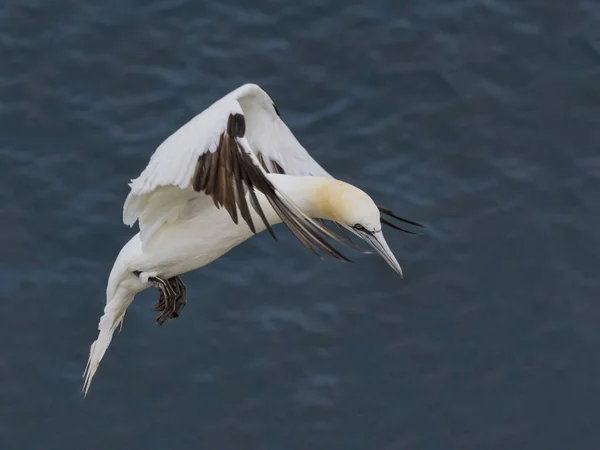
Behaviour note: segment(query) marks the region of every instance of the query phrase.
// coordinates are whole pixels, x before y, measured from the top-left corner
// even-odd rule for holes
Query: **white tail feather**
[[[85,399],[94,376],[103,357],[111,342],[114,332],[118,326],[122,324],[126,310],[133,300],[135,294],[128,292],[123,292],[125,289],[118,289],[114,296],[107,302],[103,315],[100,320],[98,328],[99,332],[98,338],[92,343],[87,364],[83,375],[84,379],[84,383],[82,391]]]

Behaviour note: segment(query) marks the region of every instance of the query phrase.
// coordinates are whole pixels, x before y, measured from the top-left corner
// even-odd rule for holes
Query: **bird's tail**
[[[92,344],[90,350],[89,357],[84,374],[84,383],[82,391],[85,397],[89,389],[93,377],[112,339],[115,330],[123,321],[126,310],[133,300],[135,294],[128,291],[122,288],[118,288],[112,296],[108,300],[98,326],[99,332],[98,338]]]

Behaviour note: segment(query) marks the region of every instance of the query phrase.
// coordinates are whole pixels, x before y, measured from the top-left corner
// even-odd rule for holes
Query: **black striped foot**
[[[149,281],[153,283],[160,293],[156,304],[153,309],[162,313],[157,317],[156,321],[160,326],[167,320],[177,318],[187,303],[187,290],[185,285],[178,276],[167,279],[158,276],[156,277],[149,277]]]

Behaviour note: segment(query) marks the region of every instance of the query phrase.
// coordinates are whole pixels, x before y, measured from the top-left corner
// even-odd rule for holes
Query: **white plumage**
[[[91,381],[116,329],[136,294],[154,284],[161,293],[157,307],[162,313],[159,322],[176,317],[185,304],[185,287],[178,276],[212,262],[253,235],[266,229],[272,234],[271,226],[283,221],[301,243],[314,252],[323,251],[338,259],[348,260],[324,238],[328,237],[346,243],[314,219],[331,220],[371,244],[401,276],[403,272],[382,236],[381,223],[407,232],[379,216],[381,212],[414,225],[420,225],[393,215],[390,211],[376,206],[369,196],[354,186],[332,178],[305,150],[282,120],[271,98],[258,85],[246,84],[232,91],[185,124],[158,147],[140,176],[132,181],[123,209],[123,222],[132,227],[137,221],[140,231],[121,250],[110,274],[107,287],[107,303],[100,321],[98,338],[92,345],[85,373],[84,394],[88,391]]]
[[[228,117],[232,114],[243,114],[246,124],[246,134],[243,139],[243,147],[253,158],[260,152],[266,160],[275,162],[284,169],[286,174],[331,177],[305,150],[279,116],[273,102],[264,90],[254,84],[245,84],[220,99],[180,128],[160,145],[152,156],[149,163],[140,176],[130,183],[131,190],[125,202],[123,217],[124,224],[132,226],[139,219],[144,245],[162,223],[175,220],[180,216],[187,201],[198,195],[189,186],[195,167],[195,163],[200,155],[207,152],[213,153],[217,149],[220,137],[226,129]]]

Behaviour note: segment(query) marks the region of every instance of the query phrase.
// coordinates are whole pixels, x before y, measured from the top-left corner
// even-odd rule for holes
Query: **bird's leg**
[[[158,288],[159,294],[156,305],[152,308],[156,311],[164,311],[164,310],[166,306],[166,299],[164,291],[159,285],[154,285]]]
[[[153,277],[149,277],[148,281],[152,282],[159,292],[159,297],[154,309],[163,313],[157,318],[157,324],[162,325],[167,319],[172,317],[173,305],[177,297],[177,293],[173,289],[168,279],[157,276]]]
[[[179,317],[181,310],[185,307],[187,302],[186,297],[187,288],[180,278],[176,276],[168,279],[158,276],[150,276],[146,279],[155,286],[159,292],[159,296],[156,304],[153,309],[162,313],[156,320],[159,325],[162,325],[166,320]],[[133,274],[140,277],[141,271],[134,271]]]
[[[162,325],[166,320],[179,317],[180,312],[186,306],[186,287],[179,277],[174,277],[167,279],[159,277],[150,277],[149,281],[153,282],[159,291],[159,298],[154,308],[155,310],[163,312],[156,320],[159,325]]]
[[[167,300],[168,301],[170,301],[175,298],[177,294],[173,289],[171,282],[170,284],[170,279],[166,279],[161,277],[152,277],[148,279],[151,281],[157,281],[159,282],[163,290],[164,288],[164,293]]]
[[[182,309],[186,306],[187,302],[187,289],[185,285],[179,277],[173,277],[169,279],[169,281],[173,288],[178,294],[176,298],[174,303],[174,307],[173,311],[174,317],[178,317]]]
[[[179,317],[181,311],[186,305],[186,292],[187,290],[185,285],[179,277],[175,276],[167,280],[175,295],[172,302],[169,300],[169,304],[165,306],[165,309],[172,312],[172,317],[168,318],[175,318]]]
[[[168,284],[168,280],[158,276],[153,277],[149,277],[148,281],[152,282],[159,292],[159,297],[157,303],[155,307],[156,310],[161,310],[164,308],[164,304],[169,297],[175,296],[175,294],[172,290],[171,286]]]

